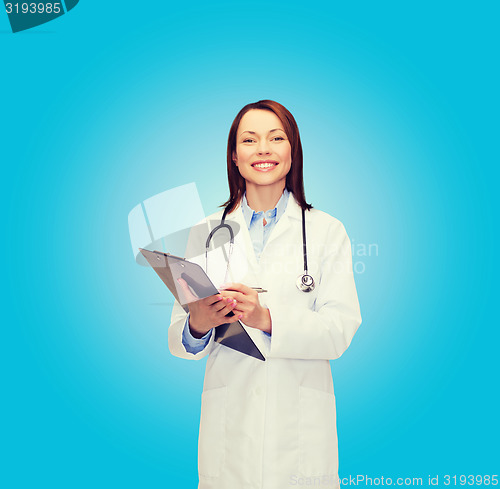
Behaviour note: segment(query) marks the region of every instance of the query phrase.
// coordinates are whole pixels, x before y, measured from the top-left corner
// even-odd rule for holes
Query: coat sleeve
[[[203,349],[197,353],[190,353],[186,348],[182,340],[183,336],[183,332],[188,314],[176,299],[174,302],[168,334],[168,343],[170,352],[174,355],[181,358],[196,360],[203,358],[211,352],[214,346],[214,329],[212,329],[209,341]],[[207,219],[204,219],[191,228],[189,235],[185,253],[185,257],[189,260],[199,264],[200,260],[199,256],[203,257],[205,246],[206,237],[209,231]]]
[[[183,308],[176,299],[172,311],[171,321],[168,333],[168,343],[170,352],[174,355],[178,357],[187,359],[198,360],[209,354],[213,347],[214,343],[214,329],[211,330],[211,335],[207,344],[202,350],[197,353],[190,353],[186,348],[182,340],[183,331],[185,326],[186,320],[188,314]]]
[[[339,220],[329,227],[326,250],[321,261],[319,283],[317,282],[318,293],[312,310],[304,306],[285,303],[278,297],[267,301],[272,323],[272,334],[269,357],[304,359],[337,359],[346,350],[361,322],[361,316],[352,267],[351,245],[344,227]]]

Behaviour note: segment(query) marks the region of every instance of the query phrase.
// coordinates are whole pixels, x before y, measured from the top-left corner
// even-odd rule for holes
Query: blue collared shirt
[[[248,228],[257,260],[259,260],[263,249],[268,240],[269,237],[276,224],[285,211],[288,203],[289,193],[287,189],[285,189],[275,208],[271,210],[257,212],[252,210],[248,204],[245,193],[242,199],[242,210],[244,218]],[[266,225],[264,226],[263,221],[265,217],[266,221]]]
[[[288,203],[289,195],[289,191],[285,189],[275,208],[270,210],[257,212],[251,209],[248,204],[245,191],[241,203],[243,216],[248,227],[255,254],[258,262],[265,245],[268,240],[270,235],[276,224],[285,211]],[[212,331],[210,330],[206,335],[199,339],[193,337],[189,330],[189,315],[188,313],[183,331],[182,340],[187,352],[195,354],[203,350],[209,342],[210,336]],[[265,217],[266,225],[264,226],[263,221]]]

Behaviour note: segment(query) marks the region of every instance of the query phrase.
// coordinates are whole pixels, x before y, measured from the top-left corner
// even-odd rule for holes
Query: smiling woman
[[[335,399],[329,360],[337,358],[346,350],[361,321],[353,275],[350,241],[342,224],[336,219],[306,203],[302,175],[302,151],[297,124],[289,111],[277,102],[264,100],[244,107],[234,120],[228,138],[227,160],[230,195],[222,210],[208,217],[207,224],[225,220],[241,231],[234,236],[234,246],[243,251],[233,263],[230,250],[227,263],[220,259],[212,270],[232,269],[234,282],[219,287],[219,293],[189,304],[188,315],[176,301],[173,309],[169,334],[169,348],[174,355],[188,359],[199,359],[208,355],[202,399],[198,460],[200,489],[227,489],[239,488],[274,489],[295,484],[297,480],[311,479],[325,481],[332,487],[339,487]],[[218,325],[239,320],[266,360],[262,361],[214,342],[214,330]],[[201,240],[191,237],[185,256],[196,256],[196,241],[207,241],[204,235]],[[309,241],[314,244],[307,258],[305,229]],[[260,295],[255,289],[256,285],[264,290]],[[241,260],[246,260],[247,266],[239,266]],[[215,271],[208,275],[215,282]]]
[[[268,196],[273,200],[275,195],[281,195],[285,186],[286,177],[291,167],[291,147],[280,120],[273,112],[255,109],[249,111],[243,116],[238,128],[236,149],[233,153],[233,160],[241,175],[246,181],[247,200],[251,208],[258,211],[266,210],[266,205],[270,205],[274,202],[260,202],[258,198]]]
[[[307,210],[313,207],[305,202],[303,182],[303,158],[299,130],[295,120],[290,112],[279,103],[269,100],[263,100],[246,106],[239,112],[234,121],[229,132],[227,154],[227,166],[230,195],[230,199],[223,204],[229,213],[233,211],[242,198],[246,190],[246,198],[269,194],[279,198],[285,187],[292,192],[302,208]],[[262,167],[264,162],[269,162],[274,165],[268,180],[254,180],[251,175],[256,176],[255,170],[266,170],[256,166],[259,162]],[[253,168],[254,172],[248,170],[248,165]]]

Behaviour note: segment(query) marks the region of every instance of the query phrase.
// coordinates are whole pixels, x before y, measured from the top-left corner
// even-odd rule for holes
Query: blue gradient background
[[[366,269],[355,276],[364,321],[347,353],[332,364],[337,398],[341,477],[363,473],[372,477],[423,477],[425,486],[429,474],[499,474],[497,266],[496,250],[498,160],[498,10],[496,2],[316,2],[189,2],[102,2],[84,0],[69,14],[31,31],[12,35],[6,14],[0,14],[2,89],[0,135],[3,270],[2,291],[2,466],[0,484],[4,487],[103,487],[196,488],[197,435],[204,362],[185,362],[170,355],[166,341],[172,303],[167,290],[152,272],[135,264],[128,235],[127,214],[137,203],[166,189],[195,181],[207,215],[226,199],[225,146],[230,123],[243,104],[263,98],[276,99],[289,108],[299,123],[305,155],[305,185],[308,202],[342,220],[357,250],[361,244],[377,244],[378,256],[354,256]]]

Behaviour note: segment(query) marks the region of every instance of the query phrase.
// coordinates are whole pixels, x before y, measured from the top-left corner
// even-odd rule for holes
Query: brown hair
[[[227,207],[227,213],[231,213],[235,208],[242,198],[246,187],[245,181],[233,160],[233,155],[236,150],[237,131],[242,118],[247,112],[254,109],[265,110],[273,112],[280,120],[291,145],[291,156],[292,162],[290,170],[286,177],[286,189],[293,194],[297,202],[303,210],[307,210],[311,209],[312,205],[306,203],[305,198],[303,182],[303,156],[299,130],[295,120],[291,113],[282,105],[277,102],[270,100],[262,100],[257,102],[248,104],[240,110],[233,122],[228,136],[227,155],[227,168],[230,196],[228,200],[219,207]]]

